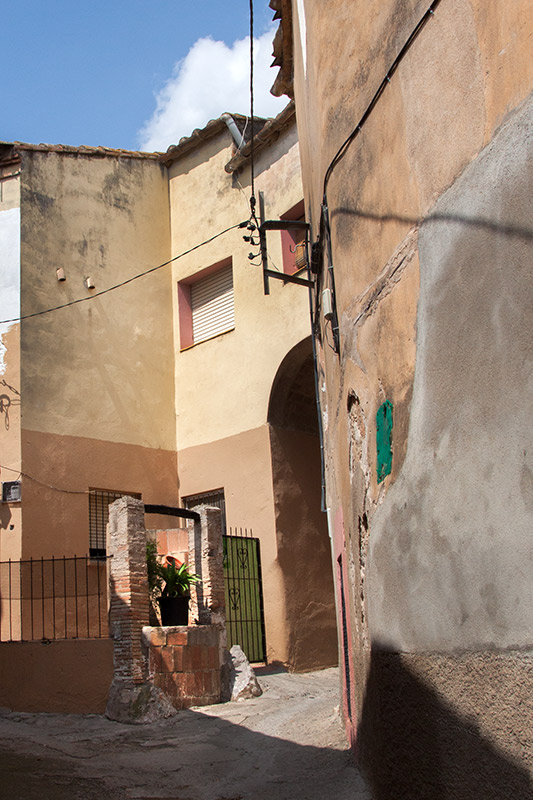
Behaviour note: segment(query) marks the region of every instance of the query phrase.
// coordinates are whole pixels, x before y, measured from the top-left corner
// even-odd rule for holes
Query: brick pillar
[[[197,573],[201,579],[201,583],[196,585],[192,593],[191,610],[192,618],[202,625],[217,624],[221,626],[221,648],[225,648],[226,643],[225,626],[226,617],[225,606],[223,562],[222,521],[220,509],[203,505],[193,508],[200,516],[200,521],[190,525],[189,530],[189,567],[191,571]]]
[[[113,503],[109,508],[108,551],[112,556],[109,563],[110,601],[110,630],[114,643],[114,680],[130,682],[134,684],[142,683],[145,679],[146,671],[141,645],[141,635],[143,626],[149,623],[149,604],[147,586],[146,547],[146,533],[144,521],[144,506],[141,500],[123,497]]]
[[[144,504],[140,500],[129,497],[123,497],[110,505],[107,539],[107,552],[111,557],[109,561],[109,626],[114,645],[114,674],[105,715],[114,720],[124,722],[140,722],[151,721],[175,712],[162,693],[148,682],[148,664],[141,640],[143,626],[149,625],[149,607],[146,560],[146,533],[144,519]]]

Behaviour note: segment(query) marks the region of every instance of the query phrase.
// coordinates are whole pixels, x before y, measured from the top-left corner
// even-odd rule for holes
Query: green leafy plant
[[[158,564],[158,574],[163,583],[161,594],[162,598],[169,597],[190,596],[190,586],[201,581],[197,574],[189,572],[186,563],[179,566],[175,559],[168,556],[166,564]]]
[[[199,576],[189,571],[186,564],[181,564],[173,556],[167,556],[166,561],[162,562],[161,557],[158,553],[157,541],[150,539],[146,545],[147,572],[149,595],[154,604],[161,598],[183,596],[190,596],[190,587],[200,581]]]
[[[162,578],[160,574],[160,569],[161,565],[158,559],[157,542],[151,539],[147,541],[146,548],[148,587],[150,596],[153,601],[157,600],[161,594],[162,588]]]

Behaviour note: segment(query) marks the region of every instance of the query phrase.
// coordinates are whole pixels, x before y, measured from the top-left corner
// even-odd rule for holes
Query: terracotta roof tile
[[[255,136],[254,145],[254,149],[256,153],[262,148],[277,138],[283,130],[295,123],[296,118],[294,101],[290,101],[284,109],[274,118],[269,119],[260,132]],[[225,166],[226,172],[230,173],[234,172],[243,166],[248,160],[251,150],[251,145],[249,141],[241,148]]]
[[[103,147],[79,146],[73,146],[57,144],[48,144],[44,143],[36,144],[15,141],[13,142],[0,142],[0,146],[13,147],[16,152],[25,151],[30,151],[59,153],[73,155],[83,155],[100,157],[129,158],[145,159],[158,161],[162,154],[158,152],[151,153],[139,151],[131,151],[123,149],[115,149]]]
[[[165,153],[160,156],[162,162],[167,165],[191,151],[200,144],[208,140],[222,131],[228,130],[222,114],[219,118],[211,119],[203,128],[193,130],[190,136],[182,137],[177,145],[170,146]],[[230,113],[230,115],[243,135],[248,142],[250,132],[248,124],[249,117],[239,114]],[[260,117],[254,117],[254,127],[256,132],[261,129],[267,124],[268,120]]]

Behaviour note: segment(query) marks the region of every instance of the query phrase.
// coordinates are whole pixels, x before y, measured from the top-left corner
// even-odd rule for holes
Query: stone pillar
[[[226,643],[225,621],[226,623],[224,584],[223,561],[222,522],[221,510],[218,508],[201,505],[193,509],[200,515],[200,521],[191,523],[189,529],[189,567],[191,571],[197,573],[201,579],[201,583],[196,585],[192,593],[191,604],[191,616],[201,625],[218,624],[221,628],[221,649],[225,649]]]
[[[105,714],[111,719],[123,722],[142,722],[151,721],[174,713],[174,709],[164,695],[148,681],[148,668],[146,654],[142,647],[141,639],[143,626],[149,625],[149,607],[146,559],[146,533],[144,521],[144,504],[140,500],[129,497],[123,497],[110,505],[107,541],[107,551],[109,555],[109,626],[114,645],[114,674]]]

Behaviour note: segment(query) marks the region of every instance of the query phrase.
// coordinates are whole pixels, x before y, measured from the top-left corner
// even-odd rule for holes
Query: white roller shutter
[[[234,328],[234,298],[232,266],[230,265],[213,274],[192,284],[191,285],[191,299],[193,338],[195,344],[210,338]]]

